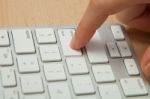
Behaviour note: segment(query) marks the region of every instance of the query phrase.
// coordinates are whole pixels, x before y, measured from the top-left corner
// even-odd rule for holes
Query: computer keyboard
[[[21,28],[1,28],[0,31],[0,99],[150,99],[150,86],[144,76],[138,63],[134,52],[130,42],[125,31],[120,25],[114,24],[106,24],[99,28],[96,32],[92,39],[86,46],[86,47],[80,50],[74,50],[69,47],[70,41],[75,31],[76,26],[59,26],[43,27]]]

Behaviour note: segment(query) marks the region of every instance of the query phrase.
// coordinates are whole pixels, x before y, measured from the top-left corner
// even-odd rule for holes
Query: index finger
[[[79,49],[85,46],[92,37],[98,27],[105,21],[108,16],[109,15],[105,14],[103,9],[100,9],[98,5],[97,6],[91,1],[95,1],[93,0],[91,0],[85,13],[78,26],[74,36],[73,37],[71,43],[71,47],[74,49]]]

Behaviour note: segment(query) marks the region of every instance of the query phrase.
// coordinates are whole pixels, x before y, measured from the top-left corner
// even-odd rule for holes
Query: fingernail
[[[70,47],[74,49],[77,49],[78,45],[77,47],[77,42],[75,37],[74,35],[71,41],[70,46]]]

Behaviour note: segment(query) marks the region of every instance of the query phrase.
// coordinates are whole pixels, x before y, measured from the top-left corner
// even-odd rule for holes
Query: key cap
[[[7,46],[11,45],[10,44],[8,35],[7,30],[0,30],[0,47]]]
[[[40,51],[41,58],[43,62],[56,61],[61,61],[61,58],[59,50],[57,45],[53,44],[49,45],[44,45],[39,47]]]
[[[5,89],[4,94],[4,98],[7,99],[19,99],[19,95],[17,90],[15,89]]]
[[[49,99],[47,95],[42,93],[43,94],[39,93],[41,94],[36,94],[24,95],[22,99]]]
[[[22,56],[17,56],[17,61],[20,74],[21,73],[28,73],[39,72],[40,70],[39,71],[39,66],[36,56],[28,55],[20,55]]]
[[[124,92],[125,96],[136,96],[147,95],[148,93],[144,84],[143,80],[140,78],[124,78],[126,79],[121,79],[120,82]]]
[[[70,74],[83,74],[88,73],[88,70],[86,62],[84,58],[82,57],[68,57],[70,58],[66,58],[66,61]]]
[[[85,96],[78,96],[77,99],[97,99],[97,97],[93,95],[89,95]]]
[[[121,54],[122,57],[128,57],[132,56],[132,54],[128,45],[126,41],[119,41],[121,42],[117,42],[117,45]]]
[[[36,31],[36,35],[38,43],[41,44],[45,44],[56,43],[56,40],[54,32],[52,28],[39,28],[34,31]]]
[[[107,63],[108,62],[108,58],[106,53],[105,50],[104,43],[102,42],[102,38],[101,40],[99,33],[98,35],[98,32],[96,32],[91,41],[87,44],[86,49],[87,53],[90,63]]]
[[[6,66],[13,65],[13,62],[11,50],[8,48],[0,48],[0,65],[2,66]]]
[[[109,42],[108,44],[107,42],[107,47],[110,55],[112,58],[116,58],[120,57],[120,54],[118,49],[116,45],[117,44],[113,42]]]
[[[59,37],[61,45],[63,52],[64,55],[67,56],[78,56],[82,55],[81,50],[74,50],[70,48],[70,42],[72,38],[72,36],[75,31],[74,29],[59,29],[58,32]]]
[[[66,77],[65,72],[63,66],[63,64],[59,63],[51,63],[47,64],[44,64],[44,71],[46,78],[47,81],[55,81],[66,80]]]
[[[16,77],[15,74],[14,69],[8,68],[1,68],[2,84],[4,87],[9,87],[16,86],[17,85],[16,81]]]
[[[42,93],[44,91],[43,86],[42,80],[40,76],[36,75],[22,75],[20,79],[21,79],[21,83],[22,91],[24,94],[39,93]]]
[[[95,93],[95,90],[92,83],[91,79],[88,75],[84,76],[86,75],[82,76],[81,75],[79,76],[73,76],[72,79],[73,88],[75,92],[76,95],[90,94]]]
[[[92,68],[94,75],[94,76],[96,80],[96,82],[111,82],[115,81],[115,78],[112,70],[110,65],[93,65]]]
[[[51,99],[72,99],[70,93],[69,86],[68,88],[67,82],[56,82],[54,83],[50,83],[48,86],[48,88]]]
[[[33,40],[32,35],[30,30],[26,29],[13,29],[12,32],[14,44],[16,53],[19,54],[21,54],[34,53],[35,51]]]
[[[134,59],[124,59],[124,63],[126,67],[128,74],[132,76],[133,75],[139,75],[139,71],[136,64]]]
[[[102,84],[104,85],[99,85],[99,91],[102,98],[103,99],[112,99],[113,96],[113,99],[122,99],[118,86],[114,84]]]
[[[122,30],[120,26],[118,25],[112,25],[111,28],[111,30],[115,39],[118,40],[124,40],[125,38]]]

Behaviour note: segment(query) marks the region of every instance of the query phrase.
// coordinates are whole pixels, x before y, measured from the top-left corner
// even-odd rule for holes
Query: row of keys
[[[125,96],[129,97],[143,95],[147,95],[148,93],[143,81],[141,78],[126,78],[120,80],[121,86],[125,95]],[[38,93],[42,93],[44,92],[44,88],[41,77],[40,76],[34,75],[26,75],[21,77],[21,82],[22,92],[25,94]],[[95,89],[92,83],[91,78],[87,75],[85,76],[76,76],[72,77],[72,81],[73,89],[76,95],[78,96],[88,94],[93,94],[95,93]],[[56,82],[50,83],[48,84],[48,88],[51,99],[59,99],[60,97],[66,99],[71,99],[70,87],[69,87],[67,82],[65,81],[61,82]],[[115,99],[122,99],[122,97],[120,91],[121,91],[117,85],[112,83],[108,83],[104,84],[99,84],[98,86],[99,92],[102,98],[103,99],[108,99],[112,97],[115,97]],[[4,99],[8,99],[11,97],[15,97],[15,99],[18,99],[18,91],[12,88],[9,88],[4,91],[7,92],[7,96],[6,93],[4,94],[6,98]],[[42,99],[44,99],[43,97]]]
[[[117,41],[117,43],[113,42],[111,42],[107,43],[107,47],[110,55],[112,58],[127,57],[131,57],[132,55],[129,47],[126,41]]]

